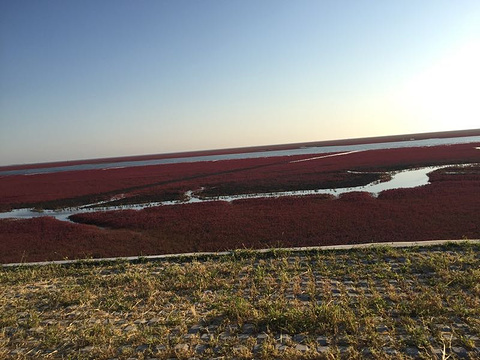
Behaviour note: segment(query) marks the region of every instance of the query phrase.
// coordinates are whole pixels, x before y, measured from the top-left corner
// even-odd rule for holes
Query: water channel
[[[454,165],[449,165],[426,167],[406,170],[388,173],[390,176],[390,180],[382,182],[375,182],[362,186],[343,188],[339,188],[277,192],[245,194],[207,198],[201,198],[195,195],[195,191],[188,191],[185,195],[185,200],[179,201],[173,201],[157,202],[129,205],[98,207],[103,203],[108,203],[108,201],[94,204],[88,204],[80,207],[55,210],[49,210],[37,211],[33,209],[16,209],[9,212],[0,213],[0,219],[13,218],[26,219],[44,216],[50,216],[62,221],[71,221],[67,218],[74,214],[85,212],[112,211],[113,210],[141,210],[149,207],[196,203],[214,201],[232,201],[244,199],[267,198],[294,196],[303,196],[323,194],[338,196],[345,193],[357,191],[361,191],[370,193],[374,196],[378,196],[380,192],[391,189],[404,188],[412,188],[429,184],[428,174],[436,170],[452,166],[460,166],[456,164]],[[473,164],[465,164],[461,166],[468,166]]]

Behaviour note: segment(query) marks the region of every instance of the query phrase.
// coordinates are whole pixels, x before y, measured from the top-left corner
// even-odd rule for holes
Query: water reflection
[[[429,180],[428,173],[447,167],[448,165],[445,166],[429,167],[390,173],[391,179],[384,182],[375,182],[362,186],[342,188],[322,189],[279,192],[262,194],[251,194],[228,196],[222,196],[218,197],[219,200],[230,201],[241,199],[247,199],[267,197],[298,196],[325,194],[337,196],[348,192],[361,191],[370,193],[377,197],[379,193],[386,190],[401,188],[412,188],[428,184]]]
[[[429,184],[428,174],[436,170],[444,168],[453,165],[446,165],[442,166],[427,167],[416,169],[387,173],[391,176],[390,180],[383,182],[375,182],[362,186],[343,188],[289,191],[282,192],[260,193],[247,194],[227,196],[220,196],[212,198],[198,198],[193,191],[186,192],[184,201],[173,201],[157,202],[129,205],[97,207],[105,202],[85,205],[81,207],[56,210],[47,210],[39,211],[32,209],[16,209],[9,212],[0,213],[0,219],[11,218],[25,219],[46,216],[50,216],[62,221],[71,221],[67,218],[71,215],[84,212],[92,212],[118,210],[140,210],[151,207],[214,201],[232,201],[244,199],[267,198],[293,196],[303,196],[325,194],[336,196],[346,193],[356,191],[362,191],[370,193],[374,196],[378,196],[380,192],[387,190],[401,188],[411,188]],[[462,166],[467,166],[471,164],[466,164]]]

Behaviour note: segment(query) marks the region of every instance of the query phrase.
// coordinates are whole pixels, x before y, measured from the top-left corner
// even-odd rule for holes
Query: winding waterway
[[[130,205],[97,207],[102,203],[84,205],[80,207],[57,210],[45,210],[40,212],[33,209],[16,209],[9,212],[0,213],[0,219],[13,218],[27,219],[44,216],[50,216],[62,221],[70,221],[68,217],[76,213],[121,210],[141,210],[149,207],[196,203],[214,201],[232,201],[244,199],[266,198],[294,196],[303,196],[325,194],[336,196],[349,192],[360,191],[371,193],[373,196],[377,196],[380,192],[391,189],[404,188],[412,188],[429,184],[428,174],[436,170],[451,166],[459,166],[459,164],[452,165],[434,166],[388,173],[391,177],[390,180],[383,182],[375,182],[362,186],[343,188],[339,188],[308,190],[262,193],[245,194],[228,196],[221,196],[209,198],[203,198],[197,197],[193,191],[186,192],[186,200],[180,201],[175,201],[155,202]],[[466,164],[462,166],[467,166],[472,164]]]

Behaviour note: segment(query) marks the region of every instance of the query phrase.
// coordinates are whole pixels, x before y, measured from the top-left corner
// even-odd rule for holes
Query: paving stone
[[[240,334],[238,335],[237,336],[238,340],[242,341],[246,341],[247,340],[251,337],[253,336],[250,334]]]
[[[457,347],[453,346],[452,349],[453,353],[460,358],[468,358],[468,353],[466,349],[462,347]]]
[[[242,328],[242,332],[246,334],[250,334],[254,332],[255,332],[256,328],[254,324],[253,324],[248,323],[244,324]]]
[[[444,332],[448,332],[448,333],[452,332],[452,330],[449,326],[440,324],[437,324],[436,327],[437,327],[439,331]]]
[[[174,348],[175,351],[179,351],[181,352],[188,351],[189,347],[189,344],[184,343],[181,343],[177,344]]]
[[[17,315],[18,318],[26,318],[30,317],[30,316],[29,312],[25,311],[21,312],[18,312]]]
[[[384,347],[383,349],[382,347],[383,352],[384,352],[388,355],[397,355],[397,353],[398,353],[396,349],[388,347]]]
[[[211,333],[215,332],[217,330],[218,326],[219,325],[211,325],[207,326],[206,330]]]
[[[135,325],[130,325],[126,326],[123,330],[124,332],[128,332],[133,331],[137,328],[136,327]]]
[[[202,334],[200,338],[203,341],[210,341],[213,337],[213,335],[211,334],[204,333],[206,334]]]
[[[377,325],[377,329],[376,327],[377,332],[382,333],[388,332],[388,327],[387,327],[384,325],[379,325],[378,327]]]
[[[405,354],[409,356],[415,357],[419,355],[419,351],[418,348],[414,347],[407,347],[405,350]]]
[[[309,350],[309,347],[303,344],[298,344],[295,346],[295,350],[301,352],[305,352]]]
[[[297,334],[292,337],[292,340],[297,343],[301,343],[305,341],[306,337],[305,335],[301,334]]]
[[[275,349],[278,351],[285,351],[287,348],[287,346],[283,344],[277,344],[279,343],[275,344]]]
[[[90,324],[98,324],[102,322],[100,319],[94,318],[92,318],[88,320],[89,325]],[[42,325],[52,325],[54,322],[53,323],[51,319],[48,319],[41,322]]]
[[[364,356],[366,358],[372,358],[373,356],[372,350],[369,348],[363,348],[361,351],[362,356]]]
[[[182,339],[187,340],[187,341],[196,338],[197,335],[195,334],[186,334],[182,336]]]
[[[442,333],[441,336],[443,339],[450,341],[451,339],[452,343],[455,339],[456,341],[456,337],[454,337],[452,333]]]
[[[474,335],[472,336],[470,336],[469,339],[475,342],[480,342],[480,338],[478,336]]]
[[[158,352],[162,352],[166,350],[166,346],[162,345],[156,345],[154,348],[155,351]]]
[[[264,342],[269,337],[266,333],[262,333],[257,335],[257,342],[260,343]]]
[[[433,354],[435,359],[443,359],[444,355],[443,353],[443,349],[439,348],[433,348],[432,351]]]
[[[254,353],[258,353],[262,351],[263,347],[263,345],[261,344],[257,344],[255,345],[254,346],[252,352]]]
[[[200,344],[196,345],[194,349],[195,353],[199,354],[203,354],[206,351],[207,347],[207,346],[203,344]]]
[[[38,327],[30,328],[29,331],[35,333],[40,334],[44,332],[44,328],[40,326]],[[18,330],[16,329],[11,333],[14,333]]]
[[[196,334],[200,332],[202,328],[202,326],[198,325],[193,325],[188,331],[189,334]]]
[[[329,341],[327,337],[325,336],[320,336],[316,338],[316,342],[321,346],[327,346],[329,343]]]
[[[227,340],[231,337],[229,332],[223,331],[225,332],[221,332],[218,336],[219,339],[223,341]]]
[[[137,346],[135,350],[137,352],[144,352],[149,349],[149,346],[147,344],[144,344]]]
[[[317,348],[317,352],[321,353],[325,353],[329,351],[330,347],[328,346],[318,346]]]
[[[468,325],[464,323],[454,323],[453,326],[454,327],[458,329],[468,330]]]
[[[26,352],[27,349],[23,348],[17,348],[13,350],[9,353],[14,356],[19,355],[20,355]]]
[[[297,297],[300,301],[304,301],[304,302],[308,301],[312,300],[311,299],[310,295],[305,293],[300,293],[302,294],[297,295]]]

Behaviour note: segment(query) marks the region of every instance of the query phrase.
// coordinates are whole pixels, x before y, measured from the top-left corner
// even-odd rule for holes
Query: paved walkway
[[[0,293],[3,297],[2,316],[14,316],[16,325],[3,326],[3,346],[0,335],[0,356],[3,348],[6,358],[61,358],[68,355],[74,358],[143,359],[249,359],[317,358],[438,359],[451,358],[480,359],[479,277],[480,253],[478,247],[439,247],[430,243],[431,247],[420,247],[411,251],[395,252],[382,248],[356,252],[319,253],[299,251],[272,256],[255,256],[240,253],[236,259],[223,261],[177,259],[124,266],[97,265],[95,278],[71,272],[51,281],[31,281],[22,276]],[[122,300],[117,291],[123,291],[138,300],[123,308],[111,301],[113,291]],[[90,297],[79,301],[66,290],[82,285]],[[111,334],[104,343],[95,339],[87,340],[79,336],[95,332]],[[152,280],[159,280],[154,292],[140,294]],[[35,309],[37,322],[32,326],[32,313]],[[55,328],[59,332],[55,340],[50,339]],[[210,283],[200,284],[201,279],[209,279]],[[137,287],[132,291],[129,281]],[[200,271],[207,272],[198,278]]]

